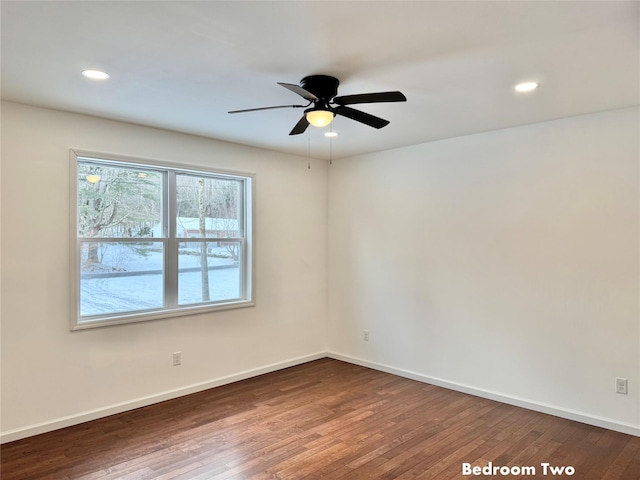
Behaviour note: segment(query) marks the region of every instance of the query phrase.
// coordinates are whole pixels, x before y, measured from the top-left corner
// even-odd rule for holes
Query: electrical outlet
[[[368,330],[364,330],[363,333],[363,341],[367,341],[368,342],[370,337],[369,332]]]
[[[617,377],[616,380],[616,393],[623,394],[628,394],[628,380],[624,378],[621,378]]]
[[[177,366],[181,365],[181,352],[174,352],[173,355],[173,366]]]

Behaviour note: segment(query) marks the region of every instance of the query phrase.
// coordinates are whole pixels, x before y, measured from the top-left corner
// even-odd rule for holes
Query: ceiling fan
[[[322,127],[331,123],[336,115],[340,115],[378,129],[388,125],[389,121],[347,106],[355,104],[390,102],[403,102],[407,99],[401,92],[397,91],[370,93],[340,96],[336,96],[339,83],[339,79],[326,75],[311,75],[302,79],[299,85],[277,82],[282,86],[299,95],[310,103],[303,105],[285,105],[228,111],[231,114],[281,108],[305,108],[304,114],[288,135],[297,135],[303,133],[310,124],[317,127]]]

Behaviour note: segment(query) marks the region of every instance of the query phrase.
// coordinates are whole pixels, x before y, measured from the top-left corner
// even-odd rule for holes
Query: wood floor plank
[[[460,393],[331,359],[323,359],[158,404],[3,445],[1,451],[0,475],[3,480],[199,480],[279,479],[342,480],[426,479],[439,480],[474,478],[462,474],[462,463],[483,467],[489,464],[508,467],[536,466],[537,474],[522,478],[540,478],[543,461],[555,466],[573,466],[579,479],[640,480],[640,438],[618,433]]]

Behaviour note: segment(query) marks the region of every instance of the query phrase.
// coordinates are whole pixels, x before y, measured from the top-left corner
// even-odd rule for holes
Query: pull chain
[[[330,165],[332,165],[332,149],[333,135],[330,135]],[[332,126],[332,124],[330,124],[330,133],[333,133]]]
[[[310,148],[311,138],[310,134],[309,132],[308,139],[308,169],[310,170],[311,167],[310,162],[310,156],[311,146]]]

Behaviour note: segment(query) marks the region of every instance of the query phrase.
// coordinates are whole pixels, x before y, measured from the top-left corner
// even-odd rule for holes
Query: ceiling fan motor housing
[[[312,75],[303,78],[300,82],[300,87],[318,97],[322,102],[326,104],[337,95],[337,92],[339,84],[339,80],[335,77],[324,75]]]

